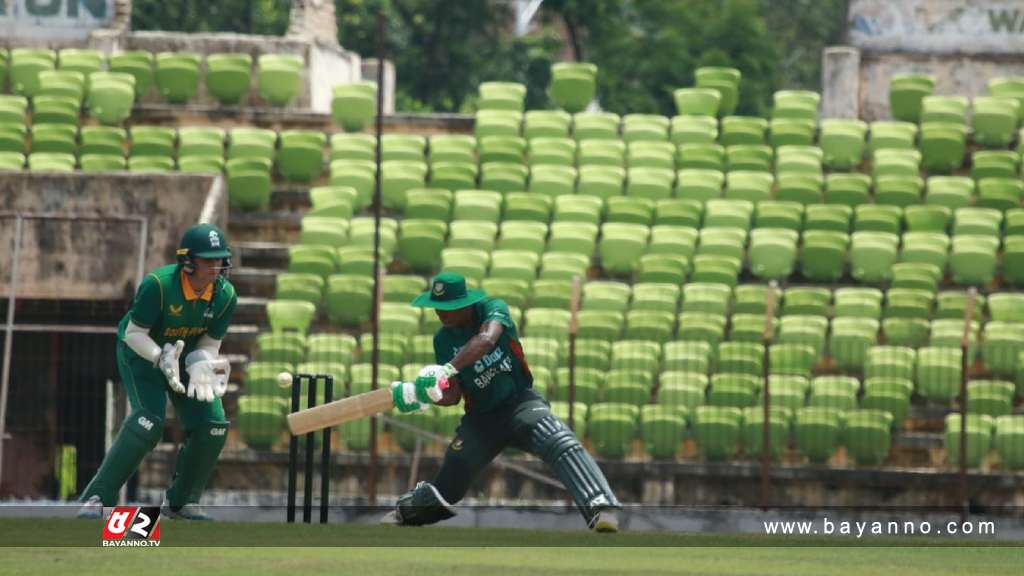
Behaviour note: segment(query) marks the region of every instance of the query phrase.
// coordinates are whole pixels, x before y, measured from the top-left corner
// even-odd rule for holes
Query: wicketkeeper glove
[[[174,344],[166,343],[163,348],[157,362],[157,366],[167,380],[169,385],[174,392],[181,394],[186,393],[186,389],[180,379],[179,359],[185,344],[182,340],[178,340]]]
[[[227,359],[215,356],[203,349],[197,349],[189,354],[185,359],[185,363],[189,376],[188,396],[204,402],[212,402],[215,397],[221,397],[226,390],[230,372],[230,365]]]

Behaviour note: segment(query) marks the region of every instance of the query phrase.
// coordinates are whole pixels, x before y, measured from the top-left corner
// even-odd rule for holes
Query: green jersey
[[[472,365],[458,372],[467,412],[484,412],[494,409],[523,390],[532,387],[533,378],[527,363],[506,303],[501,299],[488,298],[473,305],[478,324],[468,329],[442,327],[434,336],[435,361],[442,365],[451,361],[466,343],[479,333],[480,326],[488,322],[499,322],[505,327],[494,349]]]
[[[123,341],[129,320],[148,330],[150,336],[159,346],[181,340],[185,343],[183,356],[194,349],[200,337],[205,334],[216,339],[224,339],[237,303],[237,294],[232,284],[221,275],[201,294],[195,293],[178,265],[172,264],[156,269],[146,276],[139,287],[131,307],[119,324],[118,339]]]

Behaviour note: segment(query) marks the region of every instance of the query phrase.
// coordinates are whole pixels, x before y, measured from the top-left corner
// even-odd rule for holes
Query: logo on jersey
[[[209,233],[209,243],[211,248],[221,248],[221,243],[218,232],[212,229]]]
[[[463,439],[460,437],[455,437],[452,441],[449,448],[453,451],[461,451],[463,448]]]
[[[160,547],[160,507],[123,506],[114,508],[104,525],[102,537],[102,547]]]
[[[177,317],[182,315],[183,311],[183,305],[178,305],[176,306],[172,304],[169,307],[169,312],[170,316],[174,316]]]
[[[442,282],[435,282],[433,286],[432,291],[435,296],[442,296],[445,292],[445,284]]]

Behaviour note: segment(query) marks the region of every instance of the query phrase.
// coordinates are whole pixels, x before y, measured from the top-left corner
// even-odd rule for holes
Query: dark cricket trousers
[[[513,447],[532,453],[529,440],[531,431],[542,418],[550,415],[549,404],[531,388],[519,393],[517,400],[490,412],[480,414],[468,413],[463,416],[454,438],[447,448],[442,466],[432,483],[449,504],[454,504],[461,500],[480,472],[506,447]]]

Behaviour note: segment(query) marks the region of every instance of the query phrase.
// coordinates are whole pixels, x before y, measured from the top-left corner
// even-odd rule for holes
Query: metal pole
[[[304,468],[304,482],[303,523],[311,523],[312,517],[312,504],[313,492],[315,432],[310,432],[305,435]],[[311,408],[317,405],[316,399],[317,383],[316,379],[314,375],[305,375],[308,381],[307,390],[307,408]]]
[[[13,256],[9,286],[7,315],[5,327],[5,332],[2,380],[0,380],[0,486],[3,482],[3,449],[6,432],[6,416],[9,387],[9,382],[16,298],[16,283],[18,276],[18,269],[20,256],[23,219],[21,215],[15,215],[15,230]]]
[[[977,291],[973,287],[968,290],[964,316],[964,327],[961,342],[961,349],[962,353],[960,391],[961,404],[959,446],[960,453],[959,464],[960,514],[962,522],[966,522],[968,517],[969,505],[966,457],[967,446],[968,406],[968,372],[970,364],[968,360],[969,342],[972,329],[974,308],[976,303]]]
[[[771,447],[770,394],[770,348],[774,335],[774,319],[776,300],[777,281],[772,280],[769,285],[766,304],[765,319],[763,335],[763,371],[764,377],[762,425],[762,447],[760,459],[761,487],[761,501],[762,509],[767,509],[770,492],[770,451]]]
[[[373,345],[371,375],[372,380],[371,389],[376,390],[378,386],[379,350],[378,342],[379,334],[379,313],[381,289],[380,242],[380,224],[382,200],[382,132],[384,77],[384,17],[382,9],[377,12],[377,94],[375,127],[376,139],[376,171],[373,204],[374,220],[374,299],[371,314]],[[370,424],[370,464],[368,472],[368,502],[371,507],[376,504],[378,456],[377,418],[373,417]]]
[[[289,435],[289,462],[287,492],[287,498],[286,521],[292,524],[295,520],[297,481],[298,451],[298,437],[294,435]],[[294,374],[292,382],[291,399],[291,413],[298,412],[300,408],[300,396],[301,380],[298,374]]]
[[[329,505],[330,470],[331,450],[331,427],[328,427],[323,430],[321,464],[321,483],[320,506],[320,523],[325,525],[328,521]],[[324,375],[324,403],[330,403],[333,399],[333,375]]]
[[[578,275],[573,278],[573,283],[571,299],[571,316],[569,330],[569,352],[568,371],[569,375],[568,390],[568,424],[570,429],[575,431],[574,422],[574,410],[576,386],[575,377],[576,345],[576,340],[578,328],[578,314],[581,292],[581,279]]]

